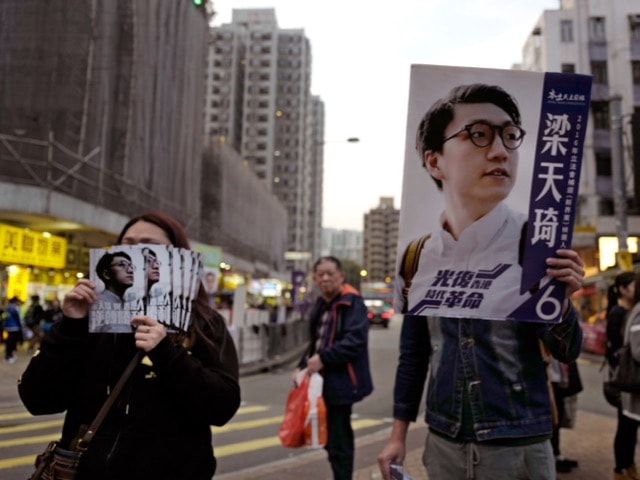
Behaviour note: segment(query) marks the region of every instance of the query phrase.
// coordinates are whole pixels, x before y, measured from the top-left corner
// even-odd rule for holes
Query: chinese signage
[[[28,297],[27,293],[29,280],[29,270],[23,267],[13,266],[9,269],[6,298],[11,298],[15,296],[19,298],[24,302],[26,302]]]
[[[41,233],[11,226],[0,224],[0,263],[9,264],[18,264],[51,268],[64,268],[66,259],[67,241],[65,238]]]
[[[577,199],[584,139],[589,111],[589,106],[592,77],[583,75],[547,73],[544,78],[541,115],[537,132],[537,143],[529,207],[529,215],[523,261],[521,292],[536,291],[531,299],[514,312],[515,316],[534,316],[546,321],[552,321],[559,318],[565,293],[565,285],[553,280],[541,286],[547,267],[544,259],[555,255],[555,250],[571,248],[571,244]]]

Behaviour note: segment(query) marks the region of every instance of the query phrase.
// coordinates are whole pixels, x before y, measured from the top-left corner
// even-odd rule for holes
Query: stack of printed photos
[[[114,246],[104,249],[90,249],[90,278],[96,285],[98,299],[92,306],[90,314],[89,332],[132,333],[131,319],[137,315],[148,315],[167,327],[169,332],[185,332],[190,324],[192,306],[202,279],[203,261],[200,253],[167,245],[139,244]]]

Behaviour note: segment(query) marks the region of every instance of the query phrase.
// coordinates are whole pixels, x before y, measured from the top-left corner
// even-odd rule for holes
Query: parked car
[[[388,328],[390,319],[391,319],[394,313],[393,309],[389,304],[382,300],[376,299],[365,299],[364,302],[367,309],[367,314],[370,324],[382,325],[384,328]]]

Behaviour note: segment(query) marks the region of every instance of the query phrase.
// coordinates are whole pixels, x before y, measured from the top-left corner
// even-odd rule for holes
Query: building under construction
[[[220,247],[230,259],[245,263],[245,270],[278,271],[282,265],[286,238],[277,230],[286,231],[286,212],[270,193],[259,189],[241,168],[233,184],[241,189],[226,191],[220,186],[224,174],[229,175],[234,166],[231,152],[203,151],[203,123],[205,56],[210,37],[206,11],[189,0],[156,1],[152,0],[5,0],[0,3],[0,233],[3,250],[20,249],[18,228],[51,233],[65,239],[70,253],[65,257],[65,273],[84,270],[86,248],[110,244],[128,217],[154,207],[180,219],[192,240]],[[251,189],[252,215],[271,222],[272,229],[246,221],[242,188]],[[36,259],[23,250],[23,264],[49,270],[61,267]],[[0,266],[14,262],[0,253]],[[220,221],[229,225],[228,231],[220,230]],[[251,238],[260,238],[260,245],[253,247]]]

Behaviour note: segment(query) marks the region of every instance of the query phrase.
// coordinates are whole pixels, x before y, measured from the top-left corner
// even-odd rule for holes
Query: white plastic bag
[[[311,448],[318,448],[322,447],[326,444],[327,438],[326,409],[322,396],[323,382],[323,377],[317,373],[311,374],[308,390],[308,403],[309,407],[305,421],[305,445]]]

